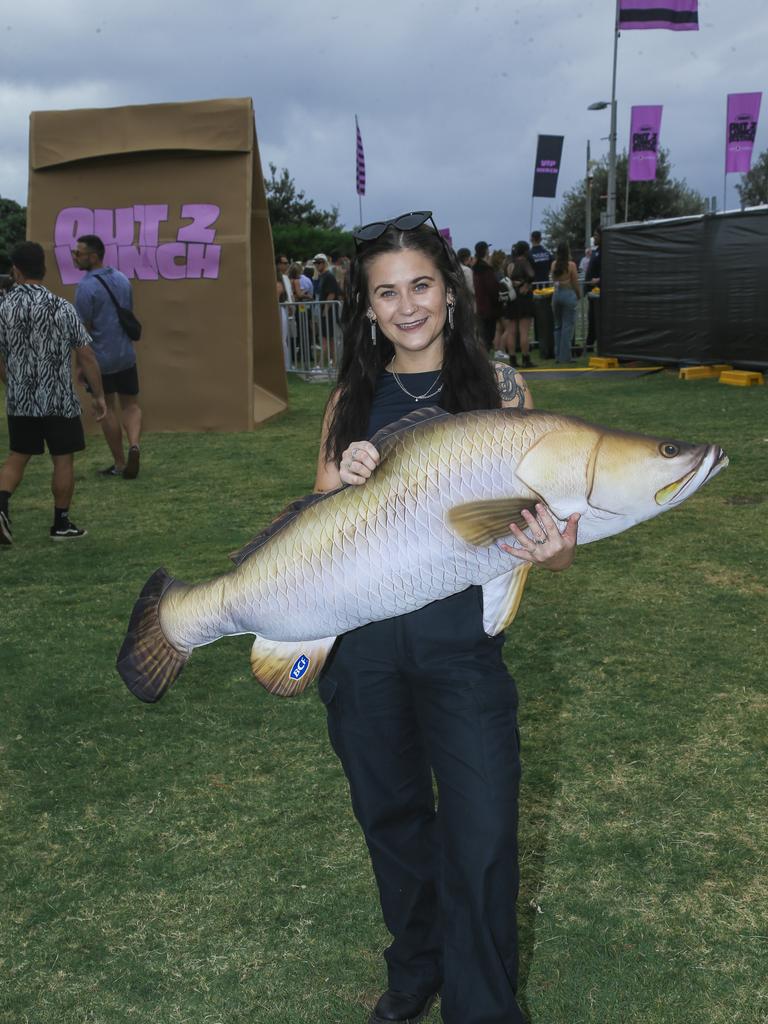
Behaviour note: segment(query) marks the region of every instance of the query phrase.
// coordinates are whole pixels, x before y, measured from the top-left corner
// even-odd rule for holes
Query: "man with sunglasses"
[[[102,239],[96,235],[84,235],[79,238],[73,253],[74,264],[86,274],[76,288],[75,306],[92,339],[93,349],[101,369],[107,403],[107,414],[100,423],[113,458],[113,464],[100,472],[101,476],[134,479],[139,473],[142,412],[138,403],[139,385],[134,346],[120,322],[115,303],[129,310],[133,307],[132,289],[128,278],[118,270],[103,264],[105,249]],[[126,458],[123,444],[123,429],[127,437],[128,451]],[[119,401],[119,410],[115,400],[115,395]]]

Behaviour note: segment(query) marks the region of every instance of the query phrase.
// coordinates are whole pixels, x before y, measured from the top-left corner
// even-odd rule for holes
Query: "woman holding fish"
[[[483,594],[477,586],[411,612],[362,626],[341,636],[318,684],[327,709],[330,739],[348,778],[354,811],[364,832],[379,887],[383,916],[394,940],[385,953],[389,984],[370,1017],[370,1024],[423,1020],[439,992],[445,1024],[517,1024],[524,1020],[517,1001],[517,798],[520,769],[516,719],[517,693],[502,659],[503,635],[488,636],[483,626]],[[449,412],[533,406],[524,379],[509,366],[491,364],[475,336],[474,316],[460,266],[425,211],[365,226],[354,235],[359,249],[351,271],[351,295],[339,381],[326,409],[315,490],[363,484],[376,469],[380,453],[369,441],[381,428],[426,407],[438,406]],[[520,560],[556,571],[572,564],[579,515],[571,515],[562,534],[548,510],[541,505],[521,513],[526,529],[508,525],[515,547],[499,541],[497,546]],[[432,775],[440,798],[435,806]]]

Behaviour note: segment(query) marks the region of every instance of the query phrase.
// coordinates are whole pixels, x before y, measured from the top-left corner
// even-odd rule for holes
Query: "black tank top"
[[[417,410],[430,406],[441,406],[442,391],[428,398],[417,401],[402,390],[392,373],[385,370],[378,376],[366,436],[369,440],[383,427]],[[404,388],[413,395],[421,395],[433,390],[439,372],[433,370],[425,372],[398,374]]]

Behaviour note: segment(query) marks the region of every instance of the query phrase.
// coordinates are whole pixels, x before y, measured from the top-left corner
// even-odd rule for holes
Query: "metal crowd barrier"
[[[307,379],[327,380],[335,377],[341,359],[342,339],[341,319],[342,303],[336,300],[328,301],[313,301],[285,302],[279,304],[283,333],[283,342],[286,370],[300,375]]]

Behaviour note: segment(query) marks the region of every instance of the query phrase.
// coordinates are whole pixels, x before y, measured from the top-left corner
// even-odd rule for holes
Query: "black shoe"
[[[0,511],[0,545],[4,545],[8,546],[12,544],[13,540],[9,517],[7,511]]]
[[[119,477],[123,475],[123,471],[119,470],[114,464],[109,467],[98,471],[98,475],[105,477]]]
[[[509,357],[509,365],[512,367],[517,367],[518,365],[517,358],[515,354],[511,354]]]
[[[523,355],[522,360],[522,368],[533,368],[533,363],[528,355]]]
[[[387,990],[379,999],[369,1019],[368,1024],[415,1024],[425,1018],[428,1014],[436,997],[435,993],[426,996],[416,996],[391,990]]]
[[[131,446],[129,450],[125,468],[122,473],[123,479],[135,479],[139,473],[140,451],[138,446]]]
[[[87,531],[76,527],[71,521],[68,520],[60,524],[52,526],[50,530],[50,536],[52,540],[57,541],[62,540],[77,539],[86,535]]]

